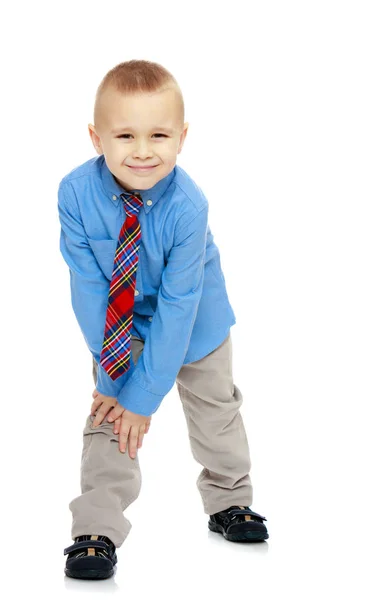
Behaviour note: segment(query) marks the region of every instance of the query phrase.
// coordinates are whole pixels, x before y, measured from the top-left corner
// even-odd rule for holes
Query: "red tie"
[[[109,290],[104,337],[100,359],[101,366],[108,374],[113,381],[120,376],[129,368],[131,353],[131,332],[133,317],[134,296],[136,281],[136,274],[141,236],[141,231],[138,214],[143,202],[141,195],[137,193],[122,193],[120,196],[123,200],[126,217],[121,229],[116,250],[111,281]]]

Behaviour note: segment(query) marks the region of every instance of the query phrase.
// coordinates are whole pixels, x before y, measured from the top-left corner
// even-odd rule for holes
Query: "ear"
[[[177,154],[179,154],[181,152],[184,142],[185,141],[189,125],[189,124],[187,121],[184,125],[183,130],[180,137],[179,148],[178,146]]]
[[[95,149],[99,155],[103,154],[103,152],[100,139],[93,124],[88,124],[88,129],[93,145]]]

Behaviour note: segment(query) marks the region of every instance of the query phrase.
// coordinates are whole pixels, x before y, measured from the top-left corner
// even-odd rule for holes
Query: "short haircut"
[[[104,77],[98,87],[95,98],[94,109],[94,123],[97,124],[100,99],[106,89],[112,88],[121,93],[148,93],[171,88],[176,90],[179,103],[180,122],[183,126],[184,120],[184,102],[182,93],[177,81],[171,73],[164,67],[157,63],[145,60],[134,60],[122,62],[113,67]]]

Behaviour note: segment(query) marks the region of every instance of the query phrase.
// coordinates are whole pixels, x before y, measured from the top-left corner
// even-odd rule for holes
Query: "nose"
[[[134,151],[134,156],[143,159],[145,159],[151,156],[152,154],[149,148],[148,147],[147,141],[143,140],[138,140],[136,147]]]

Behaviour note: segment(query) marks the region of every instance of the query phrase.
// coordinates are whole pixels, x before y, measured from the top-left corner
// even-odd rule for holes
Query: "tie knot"
[[[137,216],[141,207],[143,204],[143,200],[141,194],[138,192],[131,193],[130,192],[126,193],[122,193],[120,196],[123,201],[125,211],[128,216],[135,215]]]

